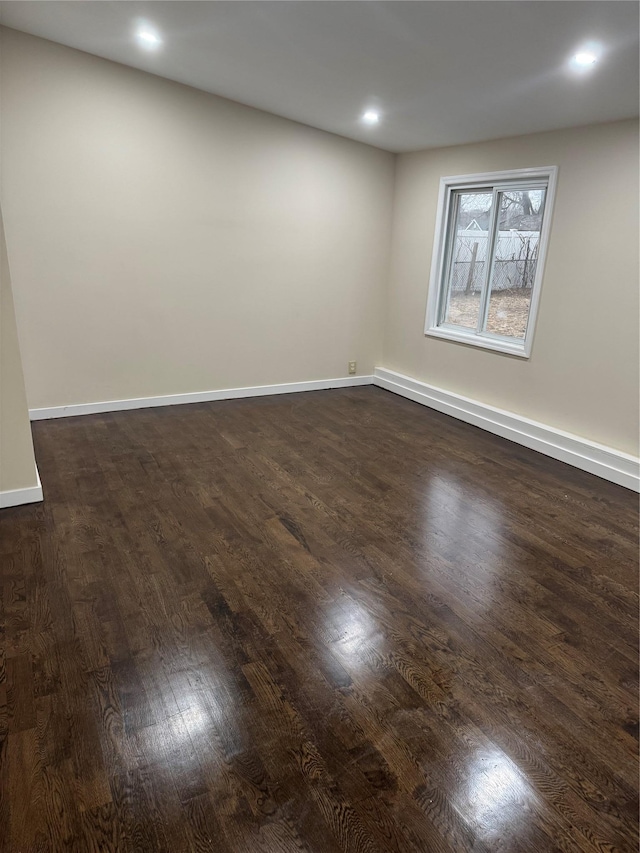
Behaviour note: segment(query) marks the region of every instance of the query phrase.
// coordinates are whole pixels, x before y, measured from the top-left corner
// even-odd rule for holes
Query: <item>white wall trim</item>
[[[262,396],[368,385],[373,383],[373,376],[354,376],[271,385],[227,389],[162,396],[109,401],[43,408],[30,409],[29,413],[31,421],[145,408]]]
[[[427,384],[391,370],[375,368],[373,384],[476,426],[630,489],[640,492],[640,459],[612,448],[533,420]]]
[[[0,509],[43,501],[43,492],[41,482],[37,465],[35,465],[36,485],[31,487],[20,489],[0,491]]]
[[[612,448],[524,417],[436,387],[388,369],[376,368],[373,376],[359,376],[181,394],[90,403],[29,410],[31,420],[47,419],[173,405],[204,402],[368,385],[372,384],[454,417],[630,489],[640,492],[640,459]],[[37,486],[25,489],[0,492],[0,508],[41,501],[43,492],[36,466]]]

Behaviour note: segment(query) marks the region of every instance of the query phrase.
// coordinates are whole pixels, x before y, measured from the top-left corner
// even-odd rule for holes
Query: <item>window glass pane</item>
[[[454,221],[450,234],[450,262],[448,274],[447,290],[448,298],[444,315],[445,323],[476,330],[478,325],[482,289],[485,275],[489,225],[493,195],[491,191],[460,191],[455,193]]]
[[[531,298],[539,252],[540,235],[546,190],[541,188],[526,190],[505,190],[498,194],[499,211],[494,263],[491,275],[489,300],[485,331],[495,334],[524,340],[528,322]]]

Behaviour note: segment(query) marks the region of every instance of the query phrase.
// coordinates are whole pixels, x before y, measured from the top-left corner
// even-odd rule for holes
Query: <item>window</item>
[[[427,335],[453,340],[524,357],[530,354],[549,231],[557,167],[542,168],[441,178],[425,331]]]

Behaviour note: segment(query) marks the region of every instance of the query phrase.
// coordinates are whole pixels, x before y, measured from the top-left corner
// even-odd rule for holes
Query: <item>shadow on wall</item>
[[[42,492],[36,467],[16,325],[7,250],[1,211],[0,212],[0,429],[0,508],[42,500]]]

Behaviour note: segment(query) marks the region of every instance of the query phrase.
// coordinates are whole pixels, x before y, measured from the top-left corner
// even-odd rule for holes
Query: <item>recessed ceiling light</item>
[[[582,51],[575,54],[573,58],[573,62],[576,66],[583,67],[589,67],[593,65],[597,62],[598,58],[594,53],[587,51]]]
[[[136,32],[136,37],[141,46],[152,49],[159,47],[162,43],[162,39],[154,32],[146,28],[142,28]]]
[[[581,45],[571,57],[568,63],[571,68],[575,71],[582,72],[592,69],[602,57],[603,49],[601,44],[594,41],[590,41]]]
[[[377,111],[373,110],[367,110],[362,117],[362,121],[367,124],[373,125],[378,123],[380,119],[380,115]]]

